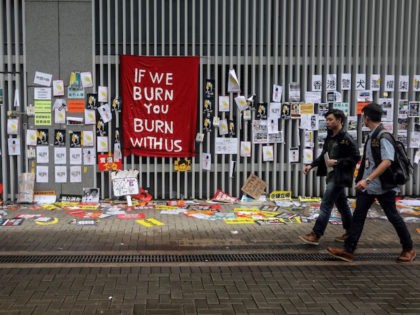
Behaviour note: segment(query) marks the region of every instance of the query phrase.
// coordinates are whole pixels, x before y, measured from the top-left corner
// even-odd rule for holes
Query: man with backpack
[[[415,259],[416,254],[410,234],[405,223],[399,214],[396,208],[396,201],[395,197],[400,183],[400,179],[396,178],[393,170],[397,160],[396,153],[395,140],[390,133],[384,132],[384,128],[381,123],[382,109],[379,105],[372,103],[363,108],[363,115],[364,125],[368,127],[371,131],[369,137],[366,141],[364,153],[358,175],[356,179],[356,206],[353,216],[353,220],[349,235],[344,244],[344,249],[332,247],[328,247],[327,250],[331,255],[342,260],[351,262],[363,229],[368,210],[377,198],[388,219],[394,227],[400,239],[402,251],[396,262],[411,262]]]

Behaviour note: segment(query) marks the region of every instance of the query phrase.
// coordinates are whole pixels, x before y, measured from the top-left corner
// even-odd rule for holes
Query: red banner
[[[194,157],[194,148],[197,114],[198,81],[199,57],[151,57],[120,55],[120,76],[122,95],[123,141],[124,156],[131,154],[142,156],[165,157]]]

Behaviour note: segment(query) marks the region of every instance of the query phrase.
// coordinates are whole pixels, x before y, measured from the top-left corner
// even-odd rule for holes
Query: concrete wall
[[[25,8],[26,14],[25,24],[26,36],[26,58],[28,85],[28,104],[33,104],[33,80],[35,71],[39,71],[52,74],[54,79],[62,79],[67,88],[71,71],[92,71],[92,5],[90,0],[70,1],[35,1],[27,0]],[[53,150],[52,144],[50,144],[50,157],[49,184],[36,184],[36,189],[53,189],[60,193],[68,193],[81,194],[81,184],[68,184],[60,185],[54,183]],[[92,166],[86,167],[86,173],[82,165],[82,179],[83,187],[92,187],[94,175]],[[81,130],[82,126],[57,126],[53,124],[50,128],[50,143],[54,129]],[[34,121],[29,118],[29,128]],[[67,147],[69,141],[67,136]]]

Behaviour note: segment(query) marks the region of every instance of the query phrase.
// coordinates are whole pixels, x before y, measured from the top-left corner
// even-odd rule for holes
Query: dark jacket
[[[318,158],[311,163],[311,167],[317,167],[317,176],[327,176],[327,169],[324,158],[325,153],[328,152],[329,158],[332,159],[336,159],[338,163],[333,168],[333,175],[334,183],[338,186],[351,187],[353,180],[353,176],[356,164],[360,159],[360,154],[356,144],[351,136],[346,132],[342,130],[337,135],[333,137],[329,134],[325,141],[322,152]]]
[[[389,132],[385,132],[381,134],[380,138],[378,138],[379,132],[385,129],[381,123],[375,130],[370,138],[371,140],[371,145],[372,155],[375,162],[375,168],[382,162],[381,155],[380,139],[384,138],[390,141],[394,146],[394,141],[392,136]],[[379,176],[383,191],[384,190],[389,190],[397,186],[394,182],[391,167],[387,168],[383,174]],[[369,141],[366,141],[365,145],[363,158],[360,167],[358,175],[356,178],[356,183],[362,179],[364,171],[365,166],[366,152],[366,146]]]

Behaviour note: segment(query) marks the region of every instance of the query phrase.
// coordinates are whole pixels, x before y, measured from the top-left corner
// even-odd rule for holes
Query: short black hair
[[[383,110],[381,106],[375,103],[370,103],[362,109],[362,113],[374,122],[381,122],[381,118],[383,113]]]
[[[338,109],[331,109],[326,113],[323,115],[325,116],[323,117],[328,118],[326,117],[332,114],[336,119],[341,120],[341,123],[344,124],[346,120],[346,117],[343,111]]]

